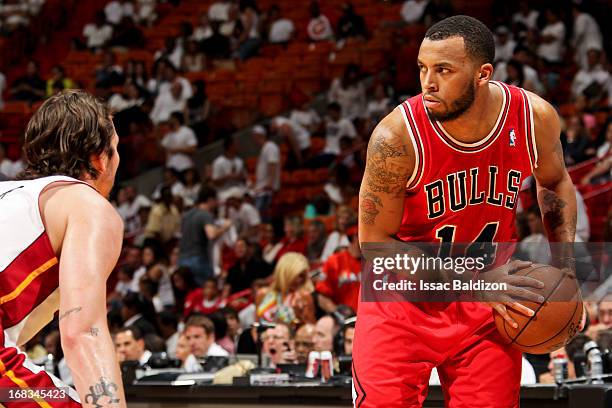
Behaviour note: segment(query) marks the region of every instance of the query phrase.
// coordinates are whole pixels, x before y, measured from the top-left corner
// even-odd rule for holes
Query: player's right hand
[[[544,282],[531,277],[512,275],[517,271],[530,267],[533,262],[526,261],[514,260],[490,271],[485,272],[479,276],[488,282],[506,283],[508,289],[502,292],[483,291],[476,295],[482,301],[486,303],[494,309],[513,327],[518,327],[518,323],[510,316],[507,309],[511,308],[522,314],[529,317],[533,316],[535,312],[531,309],[521,304],[517,299],[531,301],[537,303],[541,303],[545,300],[541,295],[527,288],[533,288],[540,289],[544,288]]]

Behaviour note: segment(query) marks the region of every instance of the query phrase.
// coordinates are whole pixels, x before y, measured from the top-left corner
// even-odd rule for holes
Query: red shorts
[[[14,347],[5,347],[0,349],[0,407],[3,406],[7,408],[15,407],[64,408],[72,408],[81,407],[76,391],[70,388],[55,377],[48,374],[40,367],[28,360],[26,355]],[[21,396],[8,390],[25,390],[29,389],[33,391],[40,388],[50,389],[57,388],[61,388],[67,392],[53,392],[47,393],[47,398],[32,399],[24,401],[16,401],[16,398]],[[2,336],[0,332],[0,341]]]
[[[437,367],[447,407],[454,408],[510,408],[519,406],[521,367],[521,352],[502,343],[494,323],[490,307],[479,303],[457,302],[452,303],[360,302],[358,310],[353,352],[353,392],[354,408],[386,407],[421,407],[426,398],[431,369]]]

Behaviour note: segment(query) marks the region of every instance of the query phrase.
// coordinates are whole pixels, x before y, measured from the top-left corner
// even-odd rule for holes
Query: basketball
[[[514,347],[524,352],[534,354],[545,354],[563,347],[576,334],[582,317],[583,307],[576,279],[557,268],[547,265],[536,264],[528,268],[516,272],[517,275],[528,276],[542,281],[545,285],[543,289],[528,288],[546,299],[542,304],[529,301],[519,301],[525,306],[535,311],[535,315],[528,317],[508,307],[508,313],[518,324],[517,328],[512,327],[498,312],[494,311],[495,322],[501,337]]]

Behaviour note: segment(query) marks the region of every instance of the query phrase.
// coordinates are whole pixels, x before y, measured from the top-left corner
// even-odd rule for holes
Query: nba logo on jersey
[[[515,147],[515,143],[516,137],[514,129],[510,129],[509,134],[509,143],[510,147]]]

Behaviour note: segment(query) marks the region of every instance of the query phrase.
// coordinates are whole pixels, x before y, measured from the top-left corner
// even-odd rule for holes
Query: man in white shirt
[[[181,92],[180,96],[182,100],[186,101],[193,96],[193,90],[190,82],[185,78],[178,75],[175,67],[171,64],[165,64],[163,75],[164,80],[162,82],[159,86],[159,93],[169,92],[173,84],[177,82],[181,84]]]
[[[574,18],[573,34],[571,43],[575,51],[575,59],[580,68],[586,68],[588,64],[587,57],[587,52],[591,49],[603,49],[603,37],[599,26],[596,20],[589,14],[582,11],[580,4],[573,3],[572,8],[572,14]]]
[[[199,315],[194,315],[189,318],[185,324],[185,334],[191,350],[191,353],[197,358],[203,358],[209,356],[229,357],[229,353],[215,342],[215,331],[213,322],[207,317]]]
[[[186,101],[182,96],[183,90],[183,86],[180,81],[175,81],[170,87],[169,92],[160,92],[155,101],[154,106],[150,114],[150,118],[155,125],[169,120],[171,113],[176,112],[183,112],[186,105]]]
[[[194,166],[192,156],[195,152],[197,148],[197,139],[195,134],[192,129],[184,125],[184,117],[182,112],[173,112],[170,116],[169,124],[170,130],[163,138],[161,142],[162,147],[166,150],[167,158],[166,163],[166,167],[174,169],[180,173]]]
[[[137,193],[135,186],[126,186],[118,193],[118,204],[117,211],[123,220],[124,224],[124,233],[126,237],[131,237],[139,231],[142,227],[139,214],[141,208],[151,207],[152,203],[148,198],[143,195]]]
[[[411,24],[418,23],[422,18],[425,10],[430,0],[408,0],[404,2],[404,3],[400,12],[401,16],[406,23]]]
[[[537,29],[537,20],[539,16],[539,12],[530,8],[529,2],[527,0],[523,0],[519,2],[519,11],[514,14],[512,18],[513,23],[520,23],[524,25],[528,29]]]
[[[295,31],[295,27],[293,23],[290,19],[282,17],[280,9],[277,5],[273,5],[269,11],[269,18],[271,22],[268,37],[270,43],[285,43],[289,41],[292,37]]]
[[[237,156],[237,145],[235,140],[231,137],[224,138],[224,153],[218,157],[213,161],[212,168],[212,173],[211,177],[218,194],[218,198],[223,201],[222,198],[227,191],[231,188],[239,188],[243,193],[246,189],[246,171],[243,160]]]
[[[271,122],[271,131],[280,136],[282,140],[287,142],[291,149],[298,166],[304,163],[308,158],[309,150],[311,145],[310,132],[298,124],[285,117],[278,116]]]
[[[208,12],[208,16],[210,21],[221,22],[226,22],[229,18],[229,11],[231,4],[231,0],[221,0],[223,1],[218,1],[214,3],[209,7]]]
[[[3,143],[0,143],[0,173],[9,178],[13,178],[13,165],[14,165],[12,161],[6,157],[6,152],[5,147]]]
[[[557,12],[551,9],[547,9],[545,14],[547,23],[540,34],[540,44],[537,49],[538,56],[548,63],[558,63],[562,61],[563,45],[565,34],[565,25],[559,18]]]
[[[599,84],[603,90],[608,90],[610,80],[610,74],[608,70],[604,69],[601,63],[601,49],[594,47],[587,50],[587,65],[576,73],[571,86],[572,96],[575,98],[581,96],[584,90],[594,83]]]
[[[134,6],[130,1],[126,0],[114,0],[107,4],[104,9],[105,16],[107,21],[111,24],[116,26],[121,21],[123,17],[134,17]]]
[[[264,220],[268,218],[267,216],[274,192],[280,189],[281,160],[279,147],[268,138],[268,134],[266,130],[263,126],[257,125],[252,129],[252,136],[255,144],[261,148],[256,166],[256,179],[254,188],[255,198],[255,205]]]
[[[346,136],[351,138],[355,138],[357,134],[356,130],[353,124],[349,119],[341,117],[341,106],[337,103],[329,103],[327,110],[328,116],[326,117],[325,122],[326,134],[325,132],[326,143],[324,153],[336,155],[340,154],[340,147],[339,142],[341,137]]]
[[[114,335],[114,342],[119,362],[128,361],[138,361],[140,365],[145,365],[153,354],[145,348],[144,338],[139,328],[134,326],[120,328]]]
[[[320,13],[319,6],[317,2],[312,2],[310,7],[311,19],[308,24],[307,29],[308,36],[311,41],[321,41],[328,40],[332,39],[334,33],[329,20],[326,16]]]
[[[91,23],[84,26],[83,35],[86,39],[86,44],[89,49],[96,49],[101,48],[105,45],[107,41],[111,39],[113,32],[113,28],[106,23],[106,18],[104,12],[100,11],[95,15],[94,23]]]
[[[495,42],[495,62],[502,61],[509,61],[512,57],[516,46],[516,42],[512,38],[510,32],[508,28],[504,26],[501,26],[496,29]]]

